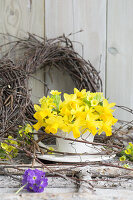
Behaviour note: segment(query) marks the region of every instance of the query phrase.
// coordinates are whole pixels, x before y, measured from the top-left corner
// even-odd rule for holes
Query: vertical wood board
[[[85,1],[79,0],[73,0],[74,23],[74,32],[76,32],[80,30],[83,30],[83,32],[74,35],[74,40],[78,42],[80,42],[75,45],[76,52],[77,50],[86,60],[90,60],[92,64],[97,70],[99,72],[103,82],[103,91],[105,91],[105,69],[106,49],[106,0],[100,0],[102,1],[96,0],[83,0]],[[82,48],[81,43],[83,46],[83,51]]]
[[[82,56],[87,60],[90,60],[96,69],[99,71],[103,81],[103,86],[104,88],[105,76],[105,60],[106,38],[106,0],[101,0],[99,3],[99,0],[83,0],[85,1],[79,0],[45,0],[45,31],[47,38],[56,37],[63,34],[66,35],[80,31],[81,29],[85,31],[74,34],[69,38],[75,42],[75,50]],[[46,74],[45,81],[48,82],[51,88],[63,90],[68,90],[70,93],[74,86],[74,85],[70,79],[66,74],[65,77],[65,84],[64,81],[64,75],[60,76],[60,82],[58,82],[59,76],[59,71],[55,69],[52,73],[53,77],[53,82],[51,82],[48,74]],[[82,44],[83,48],[84,52],[82,50]]]
[[[72,0],[45,0],[45,34],[47,38],[54,38],[62,35],[65,34],[66,36],[73,32],[73,13]],[[70,77],[66,72],[62,72],[55,68],[50,69],[50,73],[46,73],[45,76],[45,82],[48,83],[48,87],[51,89],[56,89],[62,92],[66,92],[70,93],[73,91],[74,85],[74,84]],[[69,38],[73,40],[73,36],[72,36]]]
[[[0,0],[0,33],[7,33],[11,35],[24,38],[23,37],[27,36],[27,32],[34,33],[40,36],[44,36],[44,0],[37,0],[39,1],[33,0],[5,0]],[[32,94],[31,99],[32,97],[33,102],[38,102],[38,98],[36,98],[44,95],[44,86],[39,82],[32,78],[31,78],[29,83],[29,87],[32,88]],[[5,40],[1,34],[0,39],[0,44],[3,44],[9,41],[11,41],[15,38],[8,37],[8,40]],[[34,76],[36,76],[42,80],[44,80],[44,75],[41,70],[35,73]]]
[[[121,105],[129,107],[133,109],[133,79],[132,81],[133,73],[133,8],[133,1],[131,0],[109,0],[108,3],[108,22],[107,39],[108,37],[107,44],[107,62],[106,93],[110,100],[115,102],[119,105]],[[117,113],[118,118],[124,120],[128,120],[132,119],[132,115],[127,112],[121,111],[123,110],[118,110]]]

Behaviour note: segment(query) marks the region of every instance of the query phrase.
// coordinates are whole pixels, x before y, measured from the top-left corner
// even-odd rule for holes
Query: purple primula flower
[[[25,187],[24,188],[31,192],[43,192],[45,187],[48,185],[48,180],[49,179],[45,178],[45,172],[42,171],[37,169],[33,170],[30,169],[26,170],[23,176],[23,178],[22,183],[24,187],[25,184]]]

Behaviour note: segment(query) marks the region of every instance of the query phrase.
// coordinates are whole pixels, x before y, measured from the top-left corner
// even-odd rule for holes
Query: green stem
[[[19,189],[15,194],[18,194],[27,184],[27,183],[20,188]]]

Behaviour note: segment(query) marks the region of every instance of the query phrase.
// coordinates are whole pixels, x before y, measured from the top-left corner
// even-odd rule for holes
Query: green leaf
[[[90,107],[91,106],[91,102],[89,101],[85,98],[83,101]]]
[[[54,95],[53,96],[52,95],[53,101],[56,105],[57,112],[58,110],[59,112],[59,107],[61,99],[61,96],[59,95]]]
[[[94,99],[98,101],[100,104],[101,102],[103,106],[103,96],[101,94],[97,93],[94,97]]]

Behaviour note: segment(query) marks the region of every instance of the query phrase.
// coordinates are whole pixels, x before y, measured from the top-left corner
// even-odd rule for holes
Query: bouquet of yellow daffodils
[[[103,93],[98,92],[94,93],[84,90],[80,91],[74,87],[74,94],[70,94],[64,93],[64,101],[61,100],[61,93],[56,90],[52,90],[50,93],[51,95],[40,99],[40,105],[34,105],[35,111],[34,117],[38,122],[33,126],[35,130],[39,130],[41,127],[45,127],[45,132],[55,134],[60,130],[64,132],[68,132],[68,133],[72,131],[74,138],[78,138],[82,134],[88,131],[94,135],[97,133],[100,134],[104,131],[108,137],[112,134],[112,127],[117,121],[117,119],[113,117],[113,111],[111,107],[115,106],[115,103],[108,103],[107,99],[104,98]]]

